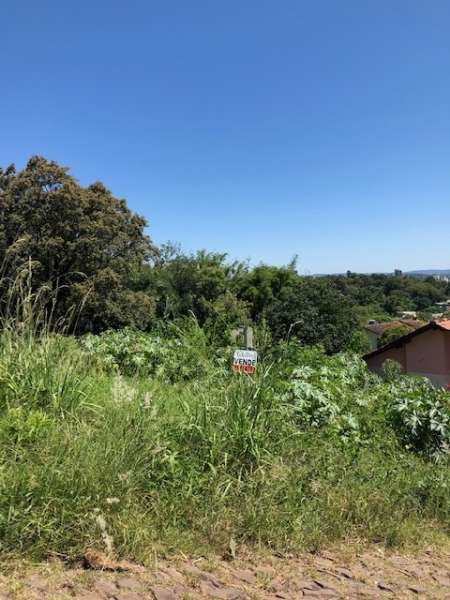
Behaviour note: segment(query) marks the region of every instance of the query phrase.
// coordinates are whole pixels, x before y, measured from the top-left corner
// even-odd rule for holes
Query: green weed
[[[268,351],[255,376],[237,375],[229,370],[225,353],[209,347],[191,324],[185,331],[174,332],[166,340],[127,331],[81,340],[46,333],[26,335],[5,331],[0,340],[0,553],[19,553],[41,559],[51,551],[79,557],[87,546],[145,561],[156,553],[224,551],[231,545],[263,545],[272,549],[296,551],[312,549],[349,537],[392,545],[426,541],[435,531],[447,533],[450,525],[449,476],[447,454],[448,396],[419,381],[401,378],[386,382],[370,374],[356,356],[342,355],[328,357],[318,349],[304,349],[293,343]],[[176,369],[167,363],[168,357],[176,362]]]

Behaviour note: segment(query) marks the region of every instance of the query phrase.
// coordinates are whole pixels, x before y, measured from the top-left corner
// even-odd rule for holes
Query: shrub
[[[388,417],[394,430],[406,448],[436,458],[448,452],[450,437],[450,395],[443,390],[434,388],[428,380],[417,377],[402,377],[395,384],[391,384],[389,388]]]
[[[402,365],[398,362],[394,360],[390,359],[386,359],[382,365],[382,376],[385,381],[393,382],[398,381],[403,374],[404,373]]]
[[[402,325],[385,330],[380,337],[378,341],[378,347],[381,347],[409,333],[411,333],[411,329],[409,327]]]
[[[303,364],[293,370],[285,396],[286,401],[293,405],[297,420],[301,427],[328,427],[330,431],[339,434],[342,439],[352,438],[355,443],[359,439],[361,418],[367,410],[367,404],[371,401],[371,397],[368,393],[370,384],[376,379],[367,371],[365,364],[356,355],[348,354],[337,355],[330,357],[319,349],[305,349],[300,359]]]
[[[131,329],[116,331],[108,331],[96,336],[90,334],[81,338],[80,345],[102,367],[108,372],[116,372],[128,376],[140,376],[158,378],[171,382],[184,381],[203,377],[212,369],[218,374],[223,373],[224,358],[209,346],[206,334],[197,324],[194,319],[186,319],[176,323],[169,324],[152,333],[145,333]]]

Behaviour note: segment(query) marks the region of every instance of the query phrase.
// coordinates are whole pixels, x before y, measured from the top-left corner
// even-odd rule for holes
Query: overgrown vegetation
[[[235,375],[229,370],[227,351],[207,347],[202,330],[193,321],[180,330],[167,331],[164,339],[133,331],[108,332],[98,337],[89,336],[77,342],[59,335],[28,336],[5,333],[0,342],[0,432],[1,442],[0,549],[4,554],[21,552],[41,559],[51,551],[75,557],[90,546],[145,561],[152,552],[226,550],[231,544],[262,544],[281,551],[313,548],[351,536],[390,545],[427,539],[436,531],[447,532],[450,521],[448,450],[449,426],[449,394],[436,390],[421,380],[402,377],[394,370],[383,379],[374,376],[354,354],[327,356],[321,349],[304,347],[293,341],[276,346],[266,356],[256,376]]]
[[[156,250],[144,233],[144,222],[99,184],[83,188],[59,166],[36,157],[18,174],[12,167],[0,172],[0,319],[0,553],[44,558],[52,551],[69,557],[80,556],[88,546],[146,562],[155,553],[223,551],[258,544],[279,551],[312,549],[349,536],[390,545],[428,540],[436,533],[447,535],[450,526],[449,393],[432,388],[425,380],[403,377],[394,364],[386,364],[382,378],[371,374],[353,351],[362,347],[357,325],[365,310],[391,310],[384,300],[400,289],[413,298],[443,298],[449,292],[441,282],[415,282],[396,276],[305,278],[297,274],[295,262],[283,268],[227,262],[225,255],[203,252],[187,256],[170,245]],[[230,368],[232,331],[252,322],[261,359],[256,376],[234,374]]]

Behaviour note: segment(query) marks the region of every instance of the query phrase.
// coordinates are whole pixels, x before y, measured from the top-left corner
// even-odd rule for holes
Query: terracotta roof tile
[[[424,322],[417,319],[400,319],[400,323],[404,325],[408,326],[414,329],[417,329],[421,327],[426,324]]]
[[[365,326],[365,329],[372,332],[376,334],[382,334],[384,331],[396,328],[403,327],[407,327],[412,330],[416,330],[424,325],[424,323],[418,320],[408,319],[401,319],[399,320],[381,323],[369,324]]]

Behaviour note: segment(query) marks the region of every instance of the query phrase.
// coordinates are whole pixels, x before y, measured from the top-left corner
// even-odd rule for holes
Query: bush
[[[406,448],[419,452],[430,457],[438,458],[447,453],[449,448],[450,434],[450,395],[446,391],[434,388],[428,380],[417,377],[402,377],[395,384],[391,384],[389,391],[388,417],[394,430]]]
[[[377,346],[381,347],[388,344],[393,341],[410,333],[412,328],[402,325],[396,327],[384,330],[378,341]]]
[[[385,381],[394,382],[399,380],[404,373],[402,365],[397,361],[390,359],[386,359],[382,365],[382,376]]]
[[[211,369],[211,364],[215,362],[214,369],[216,373],[222,373],[224,359],[220,360],[220,355],[209,346],[206,335],[193,319],[187,319],[177,324],[172,323],[151,334],[131,329],[125,329],[118,331],[108,331],[98,336],[87,335],[80,339],[81,347],[103,368],[108,372],[115,372],[128,376],[137,376],[157,378],[172,382],[183,381],[204,377]]]

